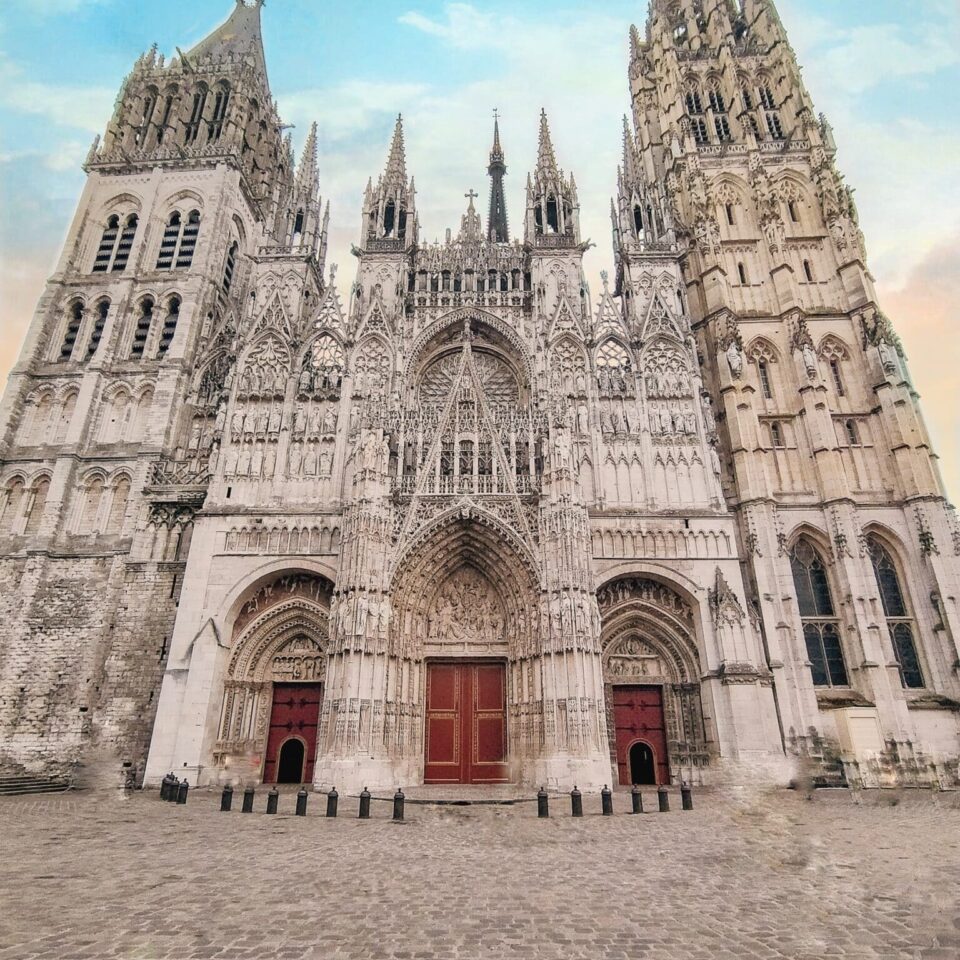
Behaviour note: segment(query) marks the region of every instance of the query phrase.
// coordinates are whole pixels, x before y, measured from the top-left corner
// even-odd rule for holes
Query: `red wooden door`
[[[475,784],[508,782],[506,743],[506,673],[503,663],[429,663],[427,677],[425,759],[425,783],[452,783]]]
[[[318,727],[323,693],[323,684],[274,684],[270,727],[268,737],[263,779],[264,783],[278,783],[278,773],[284,772],[283,782],[312,782],[317,746]],[[292,737],[303,741],[303,767],[301,779],[295,779],[295,771],[291,774],[289,760],[297,755],[297,751],[286,751],[286,764],[280,762],[284,754],[284,746]]]
[[[670,782],[662,688],[655,686],[615,686],[613,690],[616,748],[620,785],[651,782],[664,785]]]

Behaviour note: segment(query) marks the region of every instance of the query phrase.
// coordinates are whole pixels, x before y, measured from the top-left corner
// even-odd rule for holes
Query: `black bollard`
[[[176,803],[178,798],[179,782],[178,778],[174,777],[170,784],[168,789],[167,800],[169,802]]]
[[[327,797],[326,816],[334,818],[337,817],[338,807],[338,794],[336,788],[333,786]]]
[[[297,793],[296,810],[296,816],[305,817],[307,811],[308,791],[304,788],[303,788]]]
[[[242,806],[242,813],[253,813],[254,806],[255,790],[254,786],[250,785],[244,791]]]
[[[681,787],[682,811],[693,811],[693,806],[692,791],[691,787],[688,783],[684,782]]]
[[[632,814],[639,814],[643,813],[643,803],[642,794],[639,785],[634,785],[631,792],[632,808]]]
[[[538,810],[538,818],[549,818],[549,797],[547,792],[542,785],[537,794]]]
[[[668,790],[666,786],[660,786],[658,789],[658,794],[659,812],[666,813],[670,811],[669,794]]]
[[[606,784],[601,792],[602,812],[603,816],[613,816],[613,809],[612,792]]]
[[[266,812],[269,815],[273,815],[277,813],[279,797],[279,792],[274,786],[268,793]]]
[[[162,780],[160,791],[160,800],[166,802],[168,798],[170,783],[173,774],[168,773]]]
[[[185,805],[187,801],[189,786],[189,782],[185,779],[179,783],[176,801],[177,805]]]
[[[224,788],[222,793],[220,811],[223,812],[230,812],[232,808],[233,790],[231,785],[227,784]]]
[[[394,798],[393,811],[393,821],[403,821],[404,819],[405,797],[401,789],[399,788]]]
[[[370,813],[371,795],[365,786],[360,795],[359,810],[358,818],[363,819],[370,819]]]
[[[583,817],[582,795],[576,785],[575,785],[571,794],[571,799],[572,817]]]

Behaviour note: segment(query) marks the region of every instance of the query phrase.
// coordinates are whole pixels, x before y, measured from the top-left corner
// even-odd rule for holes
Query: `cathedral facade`
[[[297,162],[269,91],[258,0],[238,0],[229,20],[193,49],[167,62],[154,49],[136,61],[105,134],[86,158],[87,187],[2,402],[0,473],[0,764],[12,770],[64,772],[105,757],[138,782],[155,783],[171,769],[193,782],[302,782],[348,789],[459,783],[595,788],[607,783],[786,782],[802,765],[838,782],[956,784],[960,751],[960,539],[897,335],[877,303],[852,194],[837,170],[831,128],[815,113],[772,0],[653,0],[645,32],[630,36],[630,107],[612,211],[614,267],[595,298],[585,282],[576,179],[560,167],[544,113],[520,227],[511,235],[503,186],[507,162],[497,126],[489,161],[490,209],[482,219],[470,191],[461,223],[441,244],[423,241],[400,119],[382,173],[363,192],[355,281],[344,294],[325,262],[330,211],[321,203],[315,128]]]

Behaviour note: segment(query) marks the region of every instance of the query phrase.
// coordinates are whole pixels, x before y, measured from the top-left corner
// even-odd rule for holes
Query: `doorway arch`
[[[296,737],[291,737],[281,745],[278,758],[276,784],[300,784],[304,782],[304,771],[306,756],[306,745],[303,739]]]
[[[655,752],[649,744],[641,740],[637,740],[629,749],[629,762],[631,785],[657,785],[656,760]]]

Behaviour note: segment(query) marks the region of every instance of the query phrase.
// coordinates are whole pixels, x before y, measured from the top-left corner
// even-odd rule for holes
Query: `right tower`
[[[772,0],[653,0],[644,39],[632,29],[630,75],[633,124],[626,123],[618,201],[613,212],[618,290],[629,323],[649,299],[648,266],[658,258],[679,257],[705,386],[703,405],[728,506],[736,516],[753,614],[764,640],[787,750],[867,783],[891,780],[955,782],[960,751],[960,538],[897,334],[878,305],[852,192],[837,169],[835,141],[824,115],[817,116]]]

